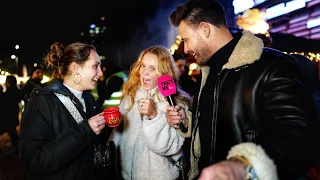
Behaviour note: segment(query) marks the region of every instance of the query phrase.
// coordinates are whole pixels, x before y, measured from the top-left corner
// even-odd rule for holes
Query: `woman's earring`
[[[76,84],[80,84],[81,80],[81,75],[78,73],[77,73],[73,75],[73,82]]]

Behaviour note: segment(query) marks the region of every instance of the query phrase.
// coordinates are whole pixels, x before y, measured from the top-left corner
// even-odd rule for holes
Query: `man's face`
[[[185,23],[185,21],[181,21],[181,22],[178,28],[179,29],[179,33],[184,43],[184,53],[193,55],[197,62],[197,64],[201,66],[206,64],[207,60],[208,61],[212,54],[210,52],[209,46],[199,34],[200,32],[199,31],[192,28]]]
[[[43,70],[39,69],[37,69],[33,72],[32,77],[32,78],[40,81],[43,79]]]
[[[104,72],[108,69],[104,66],[101,67],[102,71],[103,72]]]
[[[179,76],[181,77],[185,71],[186,61],[184,59],[180,59],[175,62],[177,67],[179,71]]]

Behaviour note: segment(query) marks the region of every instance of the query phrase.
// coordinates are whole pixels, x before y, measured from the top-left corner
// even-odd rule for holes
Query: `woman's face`
[[[158,59],[157,56],[151,53],[147,53],[143,56],[142,61],[142,63],[140,67],[139,74],[140,72],[140,80],[142,89],[146,90],[150,90],[157,86],[157,83],[159,75],[158,76],[157,69],[157,63]]]
[[[80,67],[78,72],[81,76],[81,81],[79,85],[80,85],[82,91],[87,90],[91,90],[95,88],[99,77],[103,75],[101,68],[101,61],[99,56],[96,51],[92,50],[91,49],[90,54],[88,59],[82,67]]]

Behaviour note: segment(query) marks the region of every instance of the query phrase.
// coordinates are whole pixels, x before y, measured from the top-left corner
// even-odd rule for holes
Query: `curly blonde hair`
[[[131,66],[131,70],[128,77],[129,77],[127,81],[123,84],[121,101],[123,101],[127,96],[130,97],[131,102],[133,105],[135,94],[136,96],[137,89],[138,91],[141,86],[140,79],[140,75],[139,71],[142,63],[142,58],[143,58],[145,54],[150,53],[155,54],[158,60],[156,64],[156,70],[159,76],[164,75],[166,74],[171,76],[175,82],[177,84],[179,80],[178,70],[171,54],[164,46],[159,45],[155,45],[148,48],[142,51],[139,56],[136,62]],[[184,104],[188,106],[190,106],[190,97],[181,90],[179,88],[178,91],[177,96],[174,96],[178,103],[179,102]],[[157,88],[156,95],[159,95],[159,91]]]

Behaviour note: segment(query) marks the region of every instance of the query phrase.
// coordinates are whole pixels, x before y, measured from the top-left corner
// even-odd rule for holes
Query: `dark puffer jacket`
[[[28,178],[34,180],[82,180],[95,179],[93,168],[93,143],[108,139],[105,136],[105,131],[98,136],[93,132],[88,123],[88,119],[101,111],[100,107],[95,101],[92,95],[86,91],[82,93],[86,104],[86,114],[81,108],[77,108],[84,117],[83,123],[77,124],[69,112],[54,93],[55,91],[71,97],[74,95],[62,84],[60,80],[55,79],[48,83],[46,87],[34,90],[31,99],[23,113],[20,131],[20,159],[23,166],[27,168]]]

